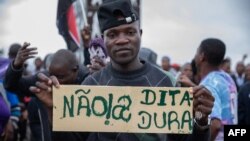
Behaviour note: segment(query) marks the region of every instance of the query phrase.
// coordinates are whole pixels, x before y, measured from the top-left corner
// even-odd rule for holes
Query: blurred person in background
[[[196,86],[193,81],[193,77],[194,77],[192,68],[191,63],[185,63],[181,68],[179,73],[178,74],[176,80],[177,78],[177,82],[176,86],[181,87],[191,87]]]
[[[161,65],[162,69],[169,72],[175,77],[177,72],[176,73],[175,69],[173,69],[171,65],[171,61],[169,57],[167,56],[163,56],[161,61]]]
[[[53,53],[50,53],[46,55],[44,59],[44,69],[48,71],[49,67],[51,63],[51,61],[53,57]]]
[[[239,88],[243,85],[245,77],[245,66],[243,61],[239,61],[236,66],[236,72],[232,74],[232,77],[236,85],[238,90],[239,90]]]
[[[150,49],[145,47],[141,47],[139,52],[139,56],[140,60],[149,62],[150,63],[154,66],[156,66],[156,67],[161,69],[170,79],[172,83],[173,87],[176,83],[176,80],[174,76],[173,77],[172,73],[169,72],[164,70],[159,66],[156,63],[157,59],[157,55],[154,51]]]
[[[33,75],[39,72],[44,71],[44,64],[43,60],[39,57],[38,57],[36,58],[35,58],[34,62],[35,66],[35,70],[34,71],[32,74]]]
[[[77,60],[74,54],[70,50],[61,49],[54,54],[50,63],[48,70],[44,70],[42,73],[48,76],[52,75],[56,76],[61,84],[80,84],[86,77],[89,73],[87,68],[79,65]],[[24,95],[35,96],[32,92],[29,91],[29,87],[35,85],[37,78],[37,74],[27,77],[22,77],[21,73],[22,74],[24,63],[27,59],[34,58],[34,54],[37,54],[36,49],[37,48],[31,47],[29,43],[25,43],[19,51],[17,56],[11,63],[8,68],[4,83],[6,88],[7,89],[15,92],[19,95]],[[30,126],[32,134],[32,141],[51,141],[52,136],[51,127],[49,126],[49,122],[48,118],[47,113],[42,103],[35,97],[33,97],[28,107],[28,117],[30,122]],[[64,138],[58,138],[53,141],[69,140],[73,141],[81,136],[76,136],[71,134],[63,133],[65,134]],[[57,134],[54,131],[53,134]]]
[[[229,58],[225,58],[222,62],[220,68],[227,73],[231,75],[231,59]]]
[[[242,125],[250,125],[250,107],[249,109],[250,105],[250,64],[248,64],[245,69],[245,75],[246,77],[245,82],[242,87],[240,87],[238,98],[238,110],[239,124]]]
[[[7,141],[17,141],[18,139],[18,131],[20,131],[19,124],[19,120],[21,113],[21,111],[18,97],[15,95],[16,94],[6,90],[3,86],[3,79],[5,75],[6,71],[7,68],[10,62],[10,59],[4,58],[0,58],[0,69],[1,73],[0,80],[0,93],[1,93],[3,98],[5,98],[5,102],[9,105],[8,106],[10,113],[10,117],[5,127],[4,128],[4,139]],[[3,110],[5,110],[6,107],[3,106]],[[6,110],[5,113],[6,115]]]

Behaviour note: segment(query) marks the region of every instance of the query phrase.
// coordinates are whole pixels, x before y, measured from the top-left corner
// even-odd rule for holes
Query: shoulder
[[[213,95],[214,96],[219,93],[220,89],[225,89],[226,84],[222,77],[220,73],[216,72],[212,72],[210,73],[201,81],[200,85],[202,85],[208,89]]]
[[[219,83],[224,81],[223,76],[224,74],[220,72],[216,72],[218,71],[214,72],[210,72],[201,82],[201,84],[210,85],[210,84],[213,85],[219,85],[222,83]]]
[[[82,85],[100,85],[100,80],[103,78],[101,77],[108,76],[109,72],[107,67],[106,67],[104,68],[99,71],[89,75],[87,77],[82,83]]]
[[[163,70],[157,67],[150,64],[149,63],[150,70],[147,74],[147,76],[151,82],[153,86],[168,86],[170,87],[174,85],[174,80],[171,79],[171,74],[166,72]]]

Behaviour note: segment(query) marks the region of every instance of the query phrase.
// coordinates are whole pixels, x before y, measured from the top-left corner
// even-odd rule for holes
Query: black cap
[[[99,8],[98,13],[98,17],[100,28],[102,33],[107,29],[118,26],[120,25],[133,23],[135,21],[139,19],[138,15],[135,10],[134,10],[130,1],[131,0],[113,0],[111,1],[107,1],[102,4]]]

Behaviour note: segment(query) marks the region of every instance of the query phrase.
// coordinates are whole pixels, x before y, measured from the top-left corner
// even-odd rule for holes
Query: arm
[[[36,76],[22,77],[22,75],[23,69],[16,70],[13,66],[13,61],[9,66],[6,73],[3,83],[6,90],[13,92],[20,96],[30,96],[33,94],[29,91],[29,87],[33,85],[35,85],[36,80]]]
[[[221,128],[222,124],[220,119],[215,118],[211,120],[211,128],[210,126],[211,132],[211,141],[214,141],[219,132]]]
[[[189,87],[193,87],[197,85],[189,79],[186,75],[180,75],[180,76],[177,81],[178,81],[178,84],[179,82],[182,86]]]
[[[34,85],[36,80],[35,78],[36,78],[35,76],[24,78],[22,78],[23,68],[24,63],[27,59],[34,58],[33,54],[37,54],[37,52],[35,52],[36,48],[29,48],[27,47],[31,44],[27,43],[23,43],[25,44],[19,49],[16,57],[10,64],[7,70],[6,75],[4,79],[4,88],[8,90],[16,93],[19,95],[31,95],[30,91],[29,90],[29,86]]]

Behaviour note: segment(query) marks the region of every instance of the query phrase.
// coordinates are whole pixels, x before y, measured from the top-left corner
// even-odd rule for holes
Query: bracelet
[[[199,129],[204,130],[208,129],[210,125],[210,120],[208,118],[208,124],[203,126],[198,124],[195,118],[193,120],[195,124]]]

